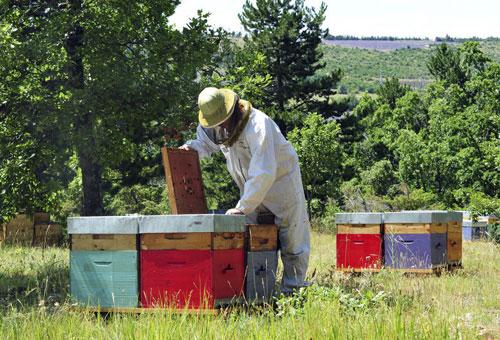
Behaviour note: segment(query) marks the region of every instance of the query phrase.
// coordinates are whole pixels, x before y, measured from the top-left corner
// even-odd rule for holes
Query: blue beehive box
[[[383,217],[385,226],[384,243],[384,263],[385,267],[398,269],[427,270],[445,266],[447,263],[447,233],[449,216],[447,211],[406,211],[408,212],[385,213]]]
[[[71,295],[82,305],[94,307],[138,307],[138,253],[137,248],[138,218],[133,216],[119,217],[92,217],[72,218],[68,219],[68,231],[72,238],[72,248],[70,254],[70,287]]]

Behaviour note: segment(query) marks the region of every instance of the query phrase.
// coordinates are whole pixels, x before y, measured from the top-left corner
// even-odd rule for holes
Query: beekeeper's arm
[[[211,156],[211,154],[220,151],[220,146],[211,141],[210,139],[200,125],[198,125],[197,130],[197,138],[194,140],[189,140],[180,148],[185,149],[192,149],[197,151],[200,159],[206,158]]]
[[[276,178],[277,168],[277,157],[279,145],[275,145],[274,134],[275,127],[270,119],[264,119],[253,126],[253,129],[247,137],[251,154],[252,155],[248,171],[248,177],[244,185],[243,195],[236,206],[238,210],[245,214],[251,213],[261,204]]]

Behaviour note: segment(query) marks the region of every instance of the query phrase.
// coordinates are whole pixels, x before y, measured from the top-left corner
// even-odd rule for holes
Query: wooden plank
[[[216,250],[229,249],[237,249],[244,248],[245,242],[245,233],[227,232],[222,232],[220,233],[213,233],[212,245],[212,249]]]
[[[340,224],[338,225],[337,226],[337,233],[340,234],[380,234],[382,230],[382,226],[378,224],[356,224],[348,225],[344,224]]]
[[[212,240],[211,233],[207,232],[195,233],[166,233],[144,234],[140,234],[141,244],[141,250],[186,250],[195,249],[204,250],[211,249]]]
[[[338,267],[337,266],[336,271],[343,272],[363,273],[365,272],[370,273],[376,273],[381,271],[381,269],[379,268],[346,268]]]
[[[458,222],[448,222],[448,232],[453,231],[458,232],[462,232],[462,224]]]
[[[447,223],[434,223],[432,224],[385,224],[384,230],[386,234],[419,234],[440,233],[447,233]]]
[[[171,209],[173,214],[207,214],[207,209],[202,182],[201,171],[197,152],[193,150],[183,150],[164,147],[161,149]]]
[[[278,231],[277,225],[258,225],[253,224],[247,225],[248,233],[248,250],[253,252],[256,251],[266,251],[273,250],[277,249]]]
[[[185,309],[163,308],[157,308],[125,307],[74,307],[73,310],[77,311],[81,311],[95,313],[113,313],[136,314],[147,314],[162,313],[183,314],[206,315],[216,315],[221,311],[218,309]]]
[[[128,234],[72,234],[72,250],[86,250],[90,251],[95,250],[105,251],[112,250],[136,250],[137,246],[136,235]]]

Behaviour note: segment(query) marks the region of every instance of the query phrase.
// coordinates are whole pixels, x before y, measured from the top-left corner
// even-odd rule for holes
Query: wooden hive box
[[[33,220],[28,215],[24,214],[18,214],[12,219],[10,221],[3,225],[0,233],[2,234],[1,241],[8,244],[12,244],[26,246],[31,246],[33,241],[34,231],[34,225]]]
[[[340,213],[336,214],[337,236],[337,270],[377,270],[381,268],[382,264],[382,213]]]
[[[275,285],[278,260],[277,250],[278,240],[278,227],[274,224],[248,224],[246,236],[247,242],[247,248],[246,257],[247,261],[245,287],[245,296],[248,302],[261,302],[269,300],[273,294]]]
[[[68,232],[71,236],[70,269],[70,288],[71,294],[79,304],[95,307],[138,307],[138,252],[137,248],[138,216],[111,216],[109,217],[81,217],[68,219]]]
[[[462,261],[462,226],[463,216],[462,212],[452,211],[448,213],[447,238],[447,258],[448,264],[453,265],[461,265]]]
[[[486,221],[478,221],[464,220],[462,226],[462,237],[464,241],[474,241],[479,240],[486,237],[486,233],[488,225]]]
[[[384,213],[383,219],[385,232],[384,237],[384,263],[386,267],[391,268],[409,270],[431,270],[435,268],[440,268],[446,265],[447,261],[447,244],[448,212],[444,211],[407,211],[405,212]]]
[[[140,258],[141,305],[145,307],[208,308],[238,300],[242,297],[245,271],[245,256],[244,248],[245,216],[197,214],[199,215],[180,215],[142,216],[139,223],[140,241],[141,245]]]
[[[34,231],[33,246],[45,247],[58,245],[61,242],[63,234],[62,233],[62,226],[58,224],[48,222],[50,223],[43,223],[35,224]]]

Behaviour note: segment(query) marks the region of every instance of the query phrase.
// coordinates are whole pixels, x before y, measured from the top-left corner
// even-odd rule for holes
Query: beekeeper
[[[250,102],[239,99],[236,93],[228,89],[220,89],[209,87],[200,92],[198,100],[199,112],[199,121],[196,140],[191,140],[179,148],[196,150],[201,158],[209,157],[213,153],[222,151],[226,159],[229,172],[240,189],[240,199],[235,208],[229,209],[225,214],[245,214],[250,223],[257,223],[258,214],[269,212],[275,215],[275,221],[279,228],[280,253],[284,266],[284,273],[281,289],[286,293],[308,284],[305,280],[310,250],[310,226],[297,155],[290,143],[286,140],[273,120],[262,112],[252,107]]]

